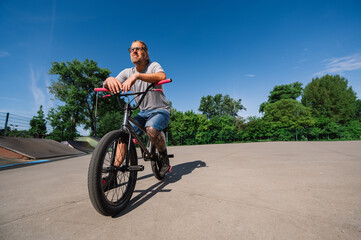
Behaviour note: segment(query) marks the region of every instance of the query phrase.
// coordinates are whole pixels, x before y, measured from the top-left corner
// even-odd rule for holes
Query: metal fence
[[[30,129],[30,122],[31,118],[15,114],[8,113],[4,112],[0,112],[0,130],[2,134],[0,135],[6,135],[7,132],[15,130],[21,131]]]

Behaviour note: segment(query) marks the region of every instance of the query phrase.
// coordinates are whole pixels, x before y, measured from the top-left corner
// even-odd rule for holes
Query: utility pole
[[[4,136],[6,136],[7,132],[7,126],[9,117],[9,113],[7,113],[6,118],[4,132]]]

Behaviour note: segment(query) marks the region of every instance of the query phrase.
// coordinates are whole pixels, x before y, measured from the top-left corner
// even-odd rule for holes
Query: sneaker
[[[171,168],[169,161],[169,160],[168,156],[160,156],[159,159],[161,163],[160,174],[161,177],[164,177],[167,172],[170,172]]]
[[[114,173],[109,173],[109,175],[108,176],[103,178],[102,181],[102,187],[104,192],[105,192],[117,187],[118,186],[117,182],[116,175],[112,174]]]

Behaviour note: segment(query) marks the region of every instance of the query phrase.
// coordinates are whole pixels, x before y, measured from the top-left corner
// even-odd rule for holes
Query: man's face
[[[139,50],[132,50],[130,53],[131,61],[135,64],[139,64],[147,61],[148,60],[148,56],[146,52],[143,48],[144,47],[142,43],[137,42],[133,42],[130,49],[139,48]]]

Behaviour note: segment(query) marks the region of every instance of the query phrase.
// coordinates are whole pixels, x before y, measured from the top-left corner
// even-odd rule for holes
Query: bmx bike
[[[144,161],[150,161],[152,170],[154,175],[158,180],[162,180],[165,176],[160,174],[162,163],[159,158],[159,154],[154,146],[149,140],[149,146],[146,145],[137,134],[130,122],[132,123],[144,132],[146,131],[131,117],[132,112],[139,107],[144,98],[149,91],[162,91],[162,89],[156,89],[155,87],[173,81],[170,79],[166,79],[149,85],[147,89],[143,92],[122,94],[106,95],[103,97],[116,97],[119,107],[124,113],[123,123],[120,129],[109,132],[100,140],[95,149],[91,158],[88,171],[88,190],[90,199],[93,206],[100,214],[107,216],[113,216],[125,209],[132,196],[137,180],[137,173],[144,170],[144,165],[138,165],[137,153],[135,144],[139,144]],[[116,157],[119,157],[120,146],[122,143],[122,149],[126,149],[126,153],[123,155],[124,159],[118,167],[114,165]],[[128,97],[133,96],[131,100],[125,103],[121,102],[121,97]],[[100,92],[110,91],[105,88],[96,88],[95,91]],[[140,98],[135,107],[131,105],[132,101],[139,97]],[[175,156],[168,154],[169,159]]]

